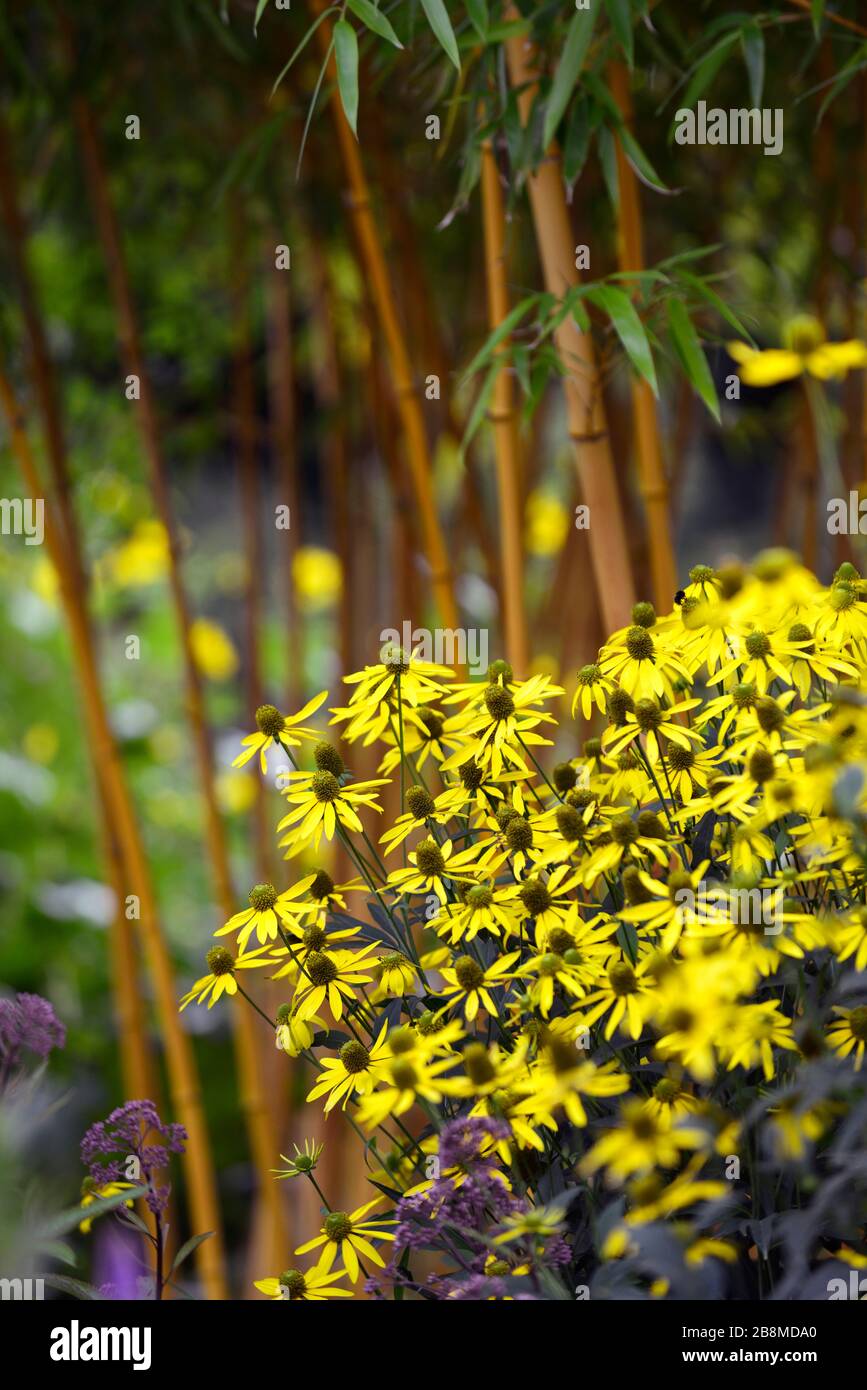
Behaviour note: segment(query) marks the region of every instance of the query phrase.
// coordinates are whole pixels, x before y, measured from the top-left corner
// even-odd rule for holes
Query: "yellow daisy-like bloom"
[[[860,1071],[863,1064],[865,1049],[867,1045],[867,1005],[861,1005],[851,1009],[835,1006],[832,1011],[840,1016],[829,1027],[827,1035],[828,1040],[834,1051],[841,1057],[848,1057],[854,1053],[856,1071]]]
[[[438,992],[442,996],[456,1003],[459,999],[463,1001],[463,1011],[468,1022],[473,1022],[482,1006],[492,1015],[496,1015],[497,1009],[490,991],[506,983],[512,966],[519,958],[519,953],[515,952],[497,959],[486,968],[470,955],[459,956],[451,967],[443,967],[441,974],[446,987]]]
[[[470,859],[475,857],[474,853],[455,853],[451,840],[446,840],[440,845],[433,838],[429,837],[419,843],[409,855],[409,865],[388,875],[388,885],[400,894],[436,894],[442,904],[446,903],[449,895],[445,882],[470,880],[467,868]]]
[[[359,1256],[382,1268],[385,1263],[371,1242],[394,1240],[393,1233],[383,1228],[395,1223],[389,1218],[373,1217],[368,1220],[367,1216],[384,1198],[378,1197],[350,1212],[330,1212],[326,1218],[319,1235],[298,1248],[295,1253],[301,1255],[323,1246],[318,1268],[326,1272],[330,1271],[339,1253],[352,1283],[356,1283],[360,1273]]]
[[[349,1097],[356,1092],[363,1095],[372,1090],[377,1080],[383,1073],[391,1052],[385,1037],[388,1023],[383,1023],[377,1038],[369,1048],[356,1039],[351,1039],[342,1046],[337,1058],[321,1058],[322,1072],[306,1098],[309,1103],[325,1095],[329,1096],[324,1108],[326,1115],[339,1101],[345,1109]]]
[[[232,996],[238,992],[239,987],[234,975],[235,970],[261,968],[271,964],[271,956],[263,954],[267,949],[261,946],[242,956],[235,957],[224,947],[218,946],[211,949],[205,957],[210,972],[196,981],[180,1003],[181,1012],[192,1002],[201,1003],[207,1000],[209,1009],[225,994]]]
[[[358,813],[359,808],[370,807],[381,814],[382,808],[377,800],[378,788],[388,783],[386,778],[344,785],[328,768],[320,768],[314,772],[293,772],[286,775],[288,782],[282,793],[293,808],[278,824],[278,831],[289,830],[288,834],[278,843],[287,850],[286,858],[291,858],[312,843],[317,851],[324,831],[327,840],[332,840],[338,828],[361,833],[363,828]]]
[[[387,646],[382,653],[382,661],[344,678],[344,683],[354,687],[348,706],[332,709],[332,724],[345,723],[344,738],[350,743],[362,738],[366,747],[391,726],[393,734],[398,731],[403,707],[429,707],[441,698],[454,675],[449,668],[424,661],[396,646]]]
[[[275,1041],[277,1049],[292,1057],[296,1057],[311,1047],[316,1028],[324,1030],[326,1026],[325,1022],[317,1015],[301,1018],[290,1005],[282,1005],[278,1011]]]
[[[665,1124],[644,1101],[632,1099],[623,1103],[620,1114],[620,1124],[599,1139],[581,1162],[580,1170],[586,1177],[601,1169],[605,1169],[608,1181],[612,1183],[620,1182],[634,1174],[658,1168],[674,1168],[679,1163],[681,1150],[696,1147],[696,1137],[688,1131]]]
[[[301,1020],[312,1018],[326,1002],[335,1021],[342,1017],[344,1003],[354,1001],[356,987],[370,985],[376,961],[371,955],[376,946],[368,945],[357,952],[348,950],[324,951],[311,951],[304,960],[303,971],[299,976],[294,1005],[297,1015]]]
[[[256,884],[249,894],[249,907],[236,914],[222,927],[215,932],[216,937],[237,931],[237,943],[239,950],[243,953],[251,936],[255,933],[260,944],[277,939],[282,918],[281,905],[289,905],[302,895],[314,881],[314,875],[310,875],[280,895],[272,884]]]
[[[295,1269],[288,1269],[279,1275],[254,1281],[254,1286],[267,1297],[279,1301],[324,1301],[330,1297],[353,1298],[352,1290],[336,1287],[336,1283],[346,1275],[346,1269],[326,1270],[317,1265],[305,1272]]]
[[[737,341],[727,344],[728,353],[739,365],[739,375],[743,384],[753,387],[766,387],[793,379],[806,373],[822,381],[844,376],[850,369],[867,366],[867,346],[858,339],[829,344],[822,324],[811,315],[797,315],[784,327],[783,348],[759,350]]]
[[[614,682],[604,676],[598,662],[582,666],[577,674],[578,684],[573,698],[571,710],[574,719],[579,709],[585,720],[590,720],[595,707],[601,715],[606,713],[606,701],[614,687]]]
[[[243,751],[233,760],[232,767],[245,766],[258,753],[262,774],[267,774],[267,750],[273,746],[297,747],[306,739],[311,740],[317,737],[315,729],[304,726],[302,722],[318,709],[327,697],[328,691],[322,691],[293,716],[284,715],[272,705],[262,705],[256,711],[257,732],[242,738]]]

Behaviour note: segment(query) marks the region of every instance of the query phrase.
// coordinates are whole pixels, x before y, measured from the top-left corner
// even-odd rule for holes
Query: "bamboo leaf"
[[[616,213],[619,206],[619,184],[616,147],[611,129],[607,126],[603,126],[599,132],[597,143],[598,153],[607,191],[612,207]]]
[[[460,60],[457,43],[449,16],[442,0],[421,0],[422,6],[435,36],[456,68],[460,71]]]
[[[344,19],[339,19],[334,26],[334,46],[338,80],[338,88],[344,112],[353,133],[357,139],[358,91],[358,43],[355,28]]]
[[[504,368],[505,363],[495,360],[490,367],[480,390],[467,424],[460,446],[460,455],[464,455],[471,441],[481,424],[489,405],[497,373]]]
[[[755,346],[752,336],[735,313],[730,308],[707,284],[703,279],[684,269],[678,269],[679,278],[685,282],[718,312],[722,318],[752,345]]]
[[[812,0],[811,7],[811,14],[814,34],[818,39],[821,30],[824,17],[825,5],[825,0]]]
[[[660,192],[670,193],[674,190],[669,190],[657,173],[639,144],[625,124],[620,127],[618,134],[626,157],[640,179],[647,185]]]
[[[190,1237],[180,1248],[176,1254],[172,1263],[169,1273],[171,1275],[177,1270],[186,1258],[191,1254],[206,1240],[214,1234],[213,1232],[205,1232],[200,1234]]]
[[[333,11],[335,7],[331,6],[320,14],[308,30],[278,75],[272,87],[270,95],[273,96],[277,89],[320,25]]]
[[[744,58],[749,80],[751,103],[755,108],[761,105],[765,71],[765,46],[764,37],[757,23],[751,22],[743,28],[741,35]]]
[[[694,327],[682,299],[672,297],[668,306],[668,321],[674,346],[688,380],[699,395],[716,421],[720,423],[720,409],[717,394],[707,361]]]
[[[254,17],[253,29],[254,35],[257,35],[258,26],[262,16],[270,0],[258,0]]]
[[[482,41],[486,42],[487,38],[489,23],[487,0],[467,0],[466,6],[469,19]]]
[[[615,35],[631,70],[634,62],[634,44],[630,0],[605,0],[608,17]]]
[[[683,108],[692,108],[710,84],[728,56],[728,54],[740,35],[736,32],[729,34],[718,42],[698,64],[694,70],[683,99]]]
[[[462,380],[466,381],[477,372],[496,347],[507,337],[528,311],[536,302],[538,295],[532,294],[520,301],[506,316],[498,326],[490,335],[482,347],[473,358],[462,375]]]
[[[543,133],[543,145],[547,149],[565,111],[580,75],[592,36],[595,17],[595,10],[576,12],[572,17],[563,51],[552,85],[546,109]]]
[[[563,149],[563,176],[566,183],[570,187],[576,182],[582,171],[589,151],[591,132],[591,126],[587,100],[582,96],[575,101],[570,112]]]
[[[658,397],[658,385],[651,350],[644,327],[628,295],[623,290],[611,285],[602,284],[587,288],[587,298],[607,314],[634,368],[649,384]]]
[[[373,32],[389,41],[398,48],[404,48],[387,17],[369,0],[347,0],[348,8]]]

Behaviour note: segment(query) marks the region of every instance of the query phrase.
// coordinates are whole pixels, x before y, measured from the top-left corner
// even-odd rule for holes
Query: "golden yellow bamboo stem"
[[[570,438],[573,442],[584,502],[590,508],[589,543],[597,594],[606,629],[611,631],[629,622],[634,595],[631,563],[609,441],[592,337],[582,332],[572,317],[568,315],[553,336],[566,372],[563,379]],[[579,282],[571,228],[562,177],[559,152],[553,144],[540,164],[527,178],[535,234],[547,291],[560,297]],[[505,45],[510,79],[516,91],[521,122],[527,126],[538,78],[534,46],[521,36],[508,39]],[[519,17],[513,7],[508,7],[507,18]]]
[[[369,293],[375,307],[390,363],[392,382],[402,423],[406,453],[433,592],[441,620],[450,630],[458,626],[458,613],[449,558],[435,503],[430,455],[422,410],[395,304],[385,259],[371,206],[369,190],[357,142],[344,115],[336,83],[336,65],[332,54],[328,61],[328,77],[332,87],[330,104],[348,186],[347,197]],[[330,50],[332,25],[328,19],[318,26],[317,35],[323,55]],[[311,8],[318,15],[325,6],[325,0],[312,0]]]
[[[303,637],[302,622],[294,586],[293,562],[301,541],[303,520],[299,503],[298,470],[298,452],[296,436],[295,383],[292,349],[291,302],[288,272],[275,267],[273,245],[267,248],[268,262],[266,287],[268,328],[267,361],[272,447],[278,483],[278,503],[289,507],[289,530],[278,530],[288,632],[286,646],[288,665],[286,692],[288,710],[299,709],[303,701]],[[273,242],[280,240],[274,232]]]
[[[633,375],[631,386],[636,451],[641,492],[644,501],[650,558],[653,600],[659,612],[668,612],[677,587],[677,570],[671,534],[668,487],[662,456],[655,401],[651,387],[645,379]],[[619,138],[615,138],[619,196],[618,217],[618,258],[621,272],[634,272],[644,270],[641,211],[638,182]],[[608,68],[610,90],[628,129],[632,127],[633,116],[627,67],[622,62],[613,61]]]
[[[54,494],[59,510],[69,576],[82,612],[87,615],[86,581],[71,492],[62,419],[52,362],[28,263],[26,245],[27,235],[18,200],[11,148],[5,123],[0,117],[0,203],[30,351],[33,386],[39,403]],[[137,983],[138,971],[131,925],[124,915],[124,870],[110,821],[98,760],[93,760],[101,817],[101,839],[104,863],[115,895],[116,908],[110,934],[111,976],[125,1094],[129,1097],[152,1097],[159,1107],[159,1091],[145,1024],[142,998]]]
[[[514,387],[511,372],[502,366],[496,375],[489,414],[493,426],[499,510],[501,585],[504,603],[506,655],[517,674],[524,678],[528,673],[528,642],[523,590],[522,516],[520,466],[514,400]],[[493,331],[502,323],[509,311],[506,265],[504,206],[498,168],[492,142],[486,139],[482,146],[481,183],[489,328]],[[498,356],[508,353],[508,339],[498,345]]]
[[[104,254],[115,309],[118,335],[127,373],[137,378],[139,394],[135,414],[158,513],[167,537],[170,590],[182,655],[186,706],[204,804],[206,842],[218,898],[224,919],[237,909],[225,834],[217,799],[211,743],[208,730],[203,685],[193,649],[190,616],[156,406],[142,348],[117,215],[111,197],[102,151],[93,113],[85,97],[76,96],[73,105],[91,203]],[[285,1226],[282,1198],[269,1172],[280,1146],[256,1061],[258,1050],[256,1019],[246,1005],[239,1005],[232,1013],[239,1070],[239,1097],[247,1125],[252,1155],[261,1193],[271,1212],[274,1256],[279,1253]]]
[[[183,1160],[192,1222],[196,1231],[213,1231],[213,1236],[198,1247],[196,1258],[208,1298],[226,1298],[223,1243],[214,1170],[196,1066],[189,1038],[181,1025],[171,963],[159,921],[149,868],[129,790],[109,720],[86,619],[70,579],[62,537],[49,511],[45,515],[45,542],[59,581],[60,592],[84,700],[84,710],[92,745],[101,767],[109,807],[140,914],[138,919],[163,1030],[172,1100],[177,1117],[187,1128],[189,1140]],[[27,488],[34,499],[41,497],[39,476],[15,394],[4,372],[0,369],[0,403],[7,420],[11,445]]]

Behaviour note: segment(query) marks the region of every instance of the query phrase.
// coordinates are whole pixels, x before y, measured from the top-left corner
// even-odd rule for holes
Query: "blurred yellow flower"
[[[342,573],[340,561],[334,552],[322,548],[309,546],[300,548],[294,557],[292,571],[297,597],[303,609],[314,610],[330,607],[339,599],[342,589]]]
[[[22,741],[25,754],[32,761],[43,765],[51,763],[54,759],[59,749],[60,740],[58,732],[54,726],[44,723],[37,723],[32,725],[25,731]]]
[[[167,573],[169,560],[167,533],[161,523],[155,520],[147,520],[138,522],[130,537],[104,555],[101,568],[104,576],[122,588],[144,586],[158,582]]]
[[[57,600],[59,593],[59,584],[57,572],[50,560],[41,556],[34,568],[32,583],[33,590],[40,599],[47,604],[54,604]]]
[[[251,774],[238,771],[228,770],[219,774],[216,779],[216,791],[218,803],[223,812],[230,815],[243,814],[251,808],[256,798],[256,782]]]
[[[728,354],[740,365],[739,376],[744,385],[757,387],[771,386],[807,373],[821,380],[844,376],[849,369],[867,366],[867,344],[855,339],[837,343],[828,343],[822,323],[810,315],[797,315],[786,324],[783,333],[783,348],[758,351],[738,341],[727,343]]]
[[[525,539],[526,548],[532,554],[540,556],[553,555],[563,547],[569,527],[569,513],[557,497],[543,491],[535,490],[527,500]]]
[[[223,681],[232,677],[238,669],[238,654],[228,634],[217,624],[207,619],[199,618],[192,623],[190,633],[194,658],[199,669],[209,680]]]

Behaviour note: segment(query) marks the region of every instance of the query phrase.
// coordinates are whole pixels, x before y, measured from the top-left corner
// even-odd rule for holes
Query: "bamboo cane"
[[[41,314],[27,262],[26,231],[18,200],[10,144],[4,120],[0,119],[0,203],[30,351],[32,379],[41,414],[54,495],[57,502],[70,581],[83,614],[87,613],[86,578],[72,500],[65,439],[56,383]],[[101,817],[101,837],[103,858],[115,896],[116,909],[110,936],[114,1009],[120,1043],[122,1077],[126,1096],[152,1096],[159,1107],[158,1084],[145,1024],[131,924],[124,915],[124,871],[110,819],[98,760],[93,759]]]
[[[668,486],[662,458],[655,402],[650,385],[645,379],[633,375],[631,386],[636,449],[641,492],[644,501],[649,545],[653,600],[659,612],[668,611],[677,587],[677,571],[671,533]],[[621,140],[615,139],[619,195],[618,218],[618,258],[621,271],[634,272],[644,270],[640,197],[636,175],[625,154]],[[614,60],[609,66],[610,90],[628,129],[632,127],[633,116],[627,69],[623,63]]]
[[[190,612],[182,573],[180,552],[155,401],[145,364],[117,215],[111,199],[101,146],[92,110],[83,96],[73,99],[73,110],[79,137],[90,199],[103,250],[116,314],[118,334],[128,374],[138,377],[139,389],[136,418],[156,505],[168,542],[170,591],[182,653],[186,706],[204,804],[206,844],[217,893],[224,919],[237,908],[225,835],[217,799],[212,751],[208,729],[203,686],[192,645]],[[255,1019],[245,1006],[236,1008],[232,1014],[239,1071],[239,1099],[245,1115],[260,1191],[271,1209],[274,1250],[278,1254],[285,1224],[282,1199],[268,1171],[279,1146],[256,1062],[258,1047]]]
[[[489,414],[493,425],[499,509],[501,584],[505,613],[506,656],[522,678],[528,674],[528,645],[523,593],[523,569],[521,523],[521,479],[514,402],[514,388],[511,373],[503,366],[496,375]],[[492,332],[501,324],[509,311],[506,265],[504,208],[498,169],[492,143],[487,139],[482,146],[481,183],[489,326]],[[508,339],[498,345],[498,356],[508,352]]]
[[[293,562],[300,544],[302,519],[299,503],[298,468],[298,451],[296,439],[295,384],[292,349],[291,304],[288,274],[274,265],[273,251],[268,247],[268,265],[266,283],[268,332],[267,345],[267,360],[272,450],[275,461],[280,503],[289,507],[289,531],[278,531],[288,633],[286,646],[288,661],[286,694],[290,711],[300,708],[303,697],[303,640],[302,623],[294,585]]]
[[[597,372],[594,346],[590,335],[582,333],[574,320],[567,316],[554,335],[565,370],[564,385],[570,437],[573,443],[585,503],[590,509],[589,545],[598,597],[606,629],[611,631],[628,623],[634,598],[633,578]],[[537,244],[547,291],[560,297],[578,282],[569,216],[562,179],[559,152],[553,144],[538,168],[529,175],[528,187]],[[526,127],[538,78],[533,45],[519,36],[506,40],[506,54],[511,83],[516,90],[521,121]],[[511,5],[505,17],[513,19],[520,17]]]
[[[107,799],[134,895],[139,899],[139,924],[163,1028],[172,1101],[179,1119],[187,1128],[189,1140],[183,1161],[194,1229],[214,1233],[197,1248],[196,1260],[209,1299],[226,1298],[223,1243],[214,1171],[195,1061],[189,1038],[181,1026],[171,962],[158,917],[148,863],[121,761],[110,725],[88,627],[70,579],[62,537],[49,512],[45,516],[45,539],[50,559],[56,571],[83,695],[85,714],[92,745],[101,766]],[[41,495],[39,476],[14,392],[4,372],[0,369],[0,403],[7,420],[11,445],[26,485],[34,499]]]
[[[450,629],[457,628],[458,614],[448,553],[436,509],[432,483],[432,468],[423,415],[402,330],[399,321],[358,145],[343,112],[336,83],[336,65],[332,54],[328,59],[328,76],[332,86],[330,104],[342,160],[348,183],[348,201],[361,259],[389,358],[393,385],[401,418],[407,457],[433,593],[441,620]],[[317,36],[323,55],[331,51],[331,23],[326,20],[317,27]],[[317,15],[325,8],[325,0],[311,0],[311,8]]]

